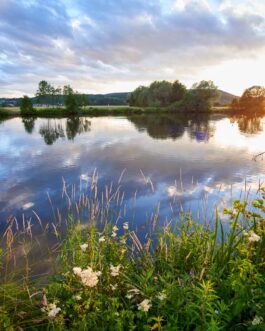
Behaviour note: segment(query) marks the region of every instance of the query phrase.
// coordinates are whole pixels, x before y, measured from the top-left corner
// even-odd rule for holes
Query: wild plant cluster
[[[265,195],[263,191],[263,198],[254,200],[251,206],[246,202],[234,201],[233,208],[224,210],[230,220],[230,231],[225,231],[222,222],[216,213],[215,226],[211,229],[195,222],[188,213],[175,225],[169,225],[147,237],[144,242],[139,240],[128,221],[112,225],[107,222],[100,229],[95,219],[85,227],[79,222],[68,222],[67,233],[56,247],[56,258],[53,257],[54,271],[52,276],[45,278],[24,277],[22,281],[15,278],[5,280],[0,293],[0,330],[175,330],[265,330],[265,324],[265,202]],[[2,252],[2,260],[6,259],[9,253],[7,247]],[[5,266],[1,264],[2,272]],[[29,264],[26,269],[30,271]]]

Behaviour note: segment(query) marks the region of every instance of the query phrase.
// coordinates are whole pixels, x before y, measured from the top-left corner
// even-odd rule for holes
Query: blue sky
[[[34,95],[39,80],[45,79],[55,85],[71,84],[77,90],[89,93],[104,93],[118,91],[129,91],[141,84],[147,85],[154,80],[182,80],[188,87],[193,83],[202,79],[212,79],[220,88],[239,95],[246,87],[256,84],[265,85],[265,77],[263,73],[265,65],[265,2],[260,0],[111,0],[0,0],[0,96],[20,96],[24,94]]]

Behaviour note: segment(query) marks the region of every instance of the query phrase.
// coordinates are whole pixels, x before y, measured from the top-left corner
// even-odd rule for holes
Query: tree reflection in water
[[[185,132],[187,132],[188,136],[192,139],[199,141],[207,141],[213,136],[215,129],[214,125],[210,122],[210,115],[206,114],[201,114],[198,116],[177,115],[173,114],[166,114],[157,116],[153,114],[145,114],[143,115],[136,115],[128,117],[128,118],[136,127],[139,131],[146,130],[149,135],[153,138],[158,139],[165,139],[170,138],[174,140],[182,137]]]
[[[159,115],[155,114],[143,114],[128,116],[127,119],[140,131],[146,131],[151,138],[158,139],[166,139],[170,138],[174,140],[181,138],[186,133],[192,140],[196,140],[198,142],[204,142],[209,141],[215,132],[214,120],[217,120],[216,115],[210,114],[187,115],[181,114],[163,114]],[[47,119],[45,124],[40,125],[39,132],[47,145],[51,145],[60,138],[70,140],[74,140],[77,135],[91,131],[91,122],[88,118],[75,116],[62,121],[57,119]],[[231,116],[230,121],[233,123],[237,123],[240,131],[246,134],[256,134],[263,131],[263,126],[262,117],[251,115],[244,115]],[[33,132],[36,118],[30,117],[28,118],[23,118],[22,120],[26,132],[30,134]],[[225,118],[227,116],[217,115],[221,118]]]
[[[87,118],[77,117],[72,117],[67,119],[65,127],[60,123],[53,119],[48,119],[46,123],[40,127],[39,132],[42,137],[47,145],[51,145],[60,138],[65,138],[65,137],[69,140],[74,140],[77,134],[81,134],[81,133],[90,131],[91,127],[91,122]]]
[[[263,131],[263,129],[262,116],[249,115],[243,114],[245,115],[240,115],[234,116],[231,118],[231,122],[233,123],[237,123],[239,128],[240,132],[247,134],[257,134]]]
[[[36,118],[34,117],[26,117],[22,118],[22,121],[26,132],[30,134],[32,133],[34,129],[35,123]]]

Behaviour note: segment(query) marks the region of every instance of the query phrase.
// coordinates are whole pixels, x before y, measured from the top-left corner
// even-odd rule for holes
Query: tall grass
[[[95,172],[91,181],[89,197],[81,191],[79,193],[73,188],[70,194],[64,184],[63,194],[68,202],[68,215],[66,222],[62,222],[62,215],[54,208],[54,222],[50,225],[44,224],[38,218],[40,231],[36,236],[32,232],[33,224],[25,221],[20,229],[15,220],[11,219],[4,234],[1,255],[1,278],[3,282],[0,291],[0,330],[202,330],[265,330],[265,217],[265,193],[261,188],[261,197],[250,204],[245,201],[234,201],[233,207],[224,211],[230,217],[230,231],[224,231],[222,222],[216,212],[214,229],[196,222],[189,213],[184,213],[176,224],[169,224],[162,228],[155,228],[153,233],[140,240],[137,233],[133,231],[129,220],[121,222],[119,217],[111,224],[111,206],[121,206],[123,197],[118,185],[106,188],[104,194],[100,195],[97,189],[97,176]],[[87,210],[88,221],[85,225],[78,220],[83,208]],[[49,266],[48,271],[43,265]]]

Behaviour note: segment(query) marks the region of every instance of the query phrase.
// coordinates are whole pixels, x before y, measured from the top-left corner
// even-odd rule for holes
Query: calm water
[[[213,205],[221,211],[224,205],[233,199],[248,194],[248,198],[255,195],[259,180],[264,181],[265,160],[259,158],[253,162],[254,155],[265,151],[265,118],[227,117],[218,115],[194,117],[183,117],[148,115],[136,115],[132,117],[114,117],[55,119],[22,119],[16,118],[0,122],[0,221],[3,228],[8,217],[15,216],[20,223],[23,218],[37,221],[33,210],[44,220],[48,222],[52,220],[58,207],[62,212],[67,206],[66,199],[62,197],[63,178],[70,190],[74,183],[76,192],[80,192],[86,185],[90,185],[92,174],[96,167],[98,175],[98,195],[113,183],[113,191],[117,188],[120,175],[124,172],[120,185],[125,197],[120,198],[123,210],[116,218],[126,219],[141,229],[148,223],[153,214],[159,213],[159,222],[174,220],[182,210],[190,210],[202,221],[211,219]]]

